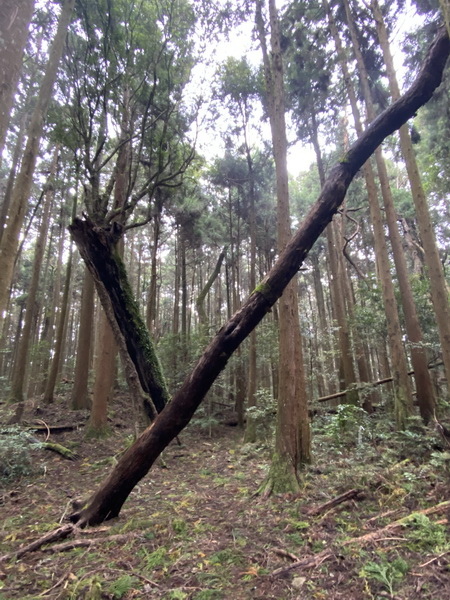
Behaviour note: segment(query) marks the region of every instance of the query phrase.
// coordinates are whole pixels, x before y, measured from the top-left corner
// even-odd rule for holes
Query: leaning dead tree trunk
[[[124,455],[84,509],[71,515],[70,519],[81,527],[98,524],[106,520],[117,516],[134,486],[143,478],[162,451],[189,422],[207,392],[235,350],[264,317],[281,295],[284,289],[298,271],[312,246],[331,220],[344,198],[349,185],[357,172],[384,139],[414,115],[417,110],[430,99],[434,91],[441,81],[444,67],[450,51],[450,43],[446,30],[442,28],[430,49],[418,77],[407,93],[382,113],[353,145],[345,156],[332,170],[317,201],[310,210],[302,224],[271,270],[243,305],[219,331],[171,401]]]

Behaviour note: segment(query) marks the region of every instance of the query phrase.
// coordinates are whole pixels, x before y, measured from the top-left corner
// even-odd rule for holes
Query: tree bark
[[[28,35],[29,26],[34,6],[34,0],[2,0],[0,7],[0,166],[5,139],[8,128],[13,101],[22,69],[22,59]]]
[[[51,170],[50,178],[46,185],[45,199],[38,236],[36,241],[33,265],[33,270],[26,303],[24,327],[19,341],[17,355],[13,373],[11,388],[10,401],[21,402],[24,400],[24,388],[26,381],[26,375],[28,364],[28,358],[31,339],[32,326],[35,321],[36,312],[36,303],[38,292],[39,281],[41,274],[42,265],[49,224],[49,217],[54,195],[54,189],[53,187],[56,175],[59,150],[57,146],[54,153]]]
[[[399,129],[400,139],[400,144],[407,170],[414,202],[418,225],[424,249],[424,256],[428,271],[432,301],[436,317],[447,383],[450,384],[450,308],[444,273],[440,259],[426,198],[417,166],[415,155],[408,128],[405,124]],[[422,417],[426,423],[434,416],[435,408],[433,389],[427,366],[427,359],[425,349],[421,346],[422,334],[412,295],[403,283],[401,290],[405,308],[405,316],[409,337],[412,344],[411,354],[417,389],[417,399]],[[388,36],[382,13],[376,0],[373,0],[371,4],[377,27],[377,31],[385,62],[392,99],[397,100],[400,94],[390,48]],[[393,208],[385,207],[391,211],[391,220]]]
[[[29,127],[27,141],[19,173],[12,192],[10,210],[10,217],[4,230],[0,247],[0,331],[2,327],[3,318],[13,274],[15,256],[17,251],[19,234],[24,219],[34,171],[45,119],[50,101],[52,96],[52,92],[64,46],[67,29],[70,22],[75,0],[66,0],[63,5],[56,34],[50,49],[49,58]]]
[[[413,404],[411,388],[407,373],[407,363],[402,341],[402,335],[394,286],[392,278],[386,241],[384,233],[383,219],[378,199],[378,195],[372,163],[368,160],[363,169],[369,201],[369,206],[373,231],[378,276],[380,283],[386,320],[394,386],[394,409],[396,424],[399,429],[404,429],[406,425],[406,418],[412,414]],[[360,76],[369,122],[375,117],[372,109],[371,94],[364,62],[353,17],[348,0],[344,0],[347,21]],[[345,77],[357,133],[361,135],[363,128],[354,90],[352,86],[343,54],[339,52],[341,56],[341,64],[346,73]],[[376,162],[380,163],[379,154],[379,147],[375,152],[378,157]],[[336,36],[337,47],[340,42]]]
[[[197,297],[196,302],[196,306],[202,338],[206,338],[207,334],[208,324],[207,314],[204,305],[205,300],[208,293],[219,274],[225,256],[226,248],[224,248],[219,255],[214,268],[208,280]]]
[[[61,302],[61,309],[58,317],[56,335],[55,346],[50,368],[46,382],[43,398],[43,402],[47,404],[53,403],[54,399],[54,393],[61,366],[65,336],[65,332],[69,307],[69,301],[72,275],[73,259],[73,250],[71,244],[68,261],[66,267],[63,295]]]
[[[103,227],[96,226],[87,217],[85,220],[75,219],[69,227],[70,231],[79,251],[94,279],[99,296],[113,330],[117,330],[116,338],[122,336],[126,346],[126,350],[136,369],[142,389],[150,396],[157,411],[161,411],[169,399],[169,394],[155,350],[130,287],[123,264],[114,248],[122,233],[122,227],[117,223]],[[123,345],[119,343],[122,359],[126,360],[121,349]]]
[[[88,386],[90,361],[91,357],[92,334],[94,310],[94,281],[89,271],[86,266],[84,276],[81,298],[80,319],[74,379],[74,384],[71,399],[72,410],[86,409],[90,407],[90,402]]]
[[[116,466],[91,499],[84,509],[71,515],[71,520],[83,527],[89,524],[94,525],[117,516],[128,496],[136,485],[147,473],[158,456],[189,422],[207,392],[224,367],[235,350],[271,309],[289,282],[296,274],[311,248],[332,218],[344,198],[349,185],[357,172],[382,141],[415,114],[418,109],[429,100],[442,79],[442,75],[450,50],[450,43],[446,30],[442,28],[429,51],[416,80],[404,96],[385,110],[352,146],[344,157],[331,171],[317,201],[310,209],[303,222],[270,271],[244,304],[218,332],[179,389],[172,400],[122,457]]]
[[[286,287],[278,304],[279,324],[279,381],[277,418],[274,453],[267,481],[263,485],[262,492],[266,495],[272,492],[294,492],[299,490],[299,468],[311,460],[310,435],[307,392],[305,382],[304,365],[298,306],[297,278],[295,276]],[[256,9],[256,24],[263,55],[264,69],[276,175],[278,247],[280,253],[284,250],[291,236],[291,230],[287,162],[287,149],[283,71],[279,23],[275,0],[269,0],[270,37],[271,41],[270,57],[265,40],[265,30],[262,12],[263,1],[258,2]]]
[[[112,329],[106,316],[104,311],[100,306],[101,314],[97,326],[95,368],[95,377],[90,418],[85,432],[87,437],[102,437],[108,434],[107,412],[108,404],[113,389],[115,376],[115,362],[117,351],[117,347]]]

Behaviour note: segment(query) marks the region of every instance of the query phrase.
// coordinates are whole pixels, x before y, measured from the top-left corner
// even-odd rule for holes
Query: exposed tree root
[[[139,537],[143,535],[142,532],[137,533],[133,533],[121,534],[91,538],[77,539],[45,548],[41,551],[52,553],[64,552],[81,547],[89,547],[103,543],[127,541],[133,538]]]
[[[42,546],[58,540],[64,539],[75,532],[77,526],[71,525],[65,525],[45,534],[45,535],[40,538],[21,548],[14,552],[4,555],[0,557],[0,563],[12,558],[20,558],[27,553],[39,550]]]

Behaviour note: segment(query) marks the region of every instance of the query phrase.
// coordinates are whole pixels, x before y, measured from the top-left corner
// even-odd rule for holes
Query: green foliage
[[[102,600],[103,596],[102,592],[104,581],[99,576],[95,575],[90,577],[83,577],[75,581],[71,587],[68,598],[70,600],[78,600],[81,598],[85,598],[91,600]]]
[[[223,597],[223,593],[221,591],[217,590],[203,590],[193,595],[193,600],[219,600]]]
[[[35,440],[28,432],[24,431],[17,426],[5,427],[0,428],[0,484],[5,484],[32,473],[33,469],[30,450],[34,448],[40,448],[41,444]]]
[[[240,564],[242,561],[242,556],[233,549],[226,548],[219,551],[210,556],[210,562],[213,564],[227,565],[234,564]]]
[[[174,531],[175,532],[181,535],[183,535],[187,533],[188,527],[188,523],[183,519],[174,519],[172,522],[172,527]]]
[[[184,600],[188,598],[188,594],[181,589],[177,588],[170,591],[168,596],[167,597],[168,600]]]
[[[383,584],[387,589],[392,598],[393,597],[396,584],[403,580],[409,569],[408,565],[403,559],[399,557],[393,560],[389,560],[384,556],[380,558],[380,562],[367,562],[360,572],[360,576]]]
[[[127,574],[120,577],[108,586],[108,592],[112,595],[114,599],[121,599],[131,590],[136,587],[138,580],[134,577]]]
[[[418,513],[414,515],[408,522],[406,530],[406,534],[412,548],[419,552],[430,552],[437,553],[450,549],[450,543],[446,529],[443,525],[434,522],[426,515]]]
[[[371,429],[371,424],[369,416],[365,410],[357,406],[349,404],[340,404],[336,410],[336,414],[332,416],[324,428],[325,432],[331,436],[336,444],[343,445],[356,443],[361,437],[362,432]]]
[[[145,565],[144,567],[147,571],[151,571],[158,568],[162,568],[168,565],[170,561],[167,548],[163,546],[158,548],[152,552],[150,552],[144,547],[140,553],[143,556]]]

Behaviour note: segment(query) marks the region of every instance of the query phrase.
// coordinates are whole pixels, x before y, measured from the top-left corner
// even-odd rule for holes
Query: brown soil
[[[263,499],[254,495],[266,475],[269,455],[267,448],[242,445],[242,433],[234,427],[216,426],[210,431],[193,424],[182,435],[180,446],[174,442],[164,454],[164,458],[137,487],[125,505],[120,518],[25,555],[20,559],[10,558],[0,563],[0,599],[66,599],[261,600],[379,599],[383,598],[444,600],[450,597],[450,543],[446,513],[417,519],[371,543],[345,545],[346,540],[374,531],[404,516],[449,499],[448,473],[443,465],[433,463],[433,449],[416,460],[401,456],[400,448],[389,449],[382,439],[361,447],[335,445],[325,436],[316,436],[315,464],[304,473],[304,490],[297,498],[289,495]],[[127,398],[117,399],[117,408],[111,420],[112,436],[102,440],[85,440],[83,424],[87,416],[69,412],[63,402],[41,409],[29,406],[25,421],[32,423],[39,419],[50,425],[80,423],[78,430],[53,433],[49,439],[73,449],[79,458],[72,462],[52,452],[32,450],[35,474],[1,488],[0,555],[10,553],[60,526],[71,509],[73,499],[86,498],[96,489],[130,439],[132,431],[127,422]],[[308,517],[308,511],[354,487],[363,493],[323,513]],[[315,563],[273,576],[273,570],[289,566],[295,558],[319,557]],[[59,545],[71,542],[81,545],[72,549]],[[44,441],[45,434],[34,434]]]

